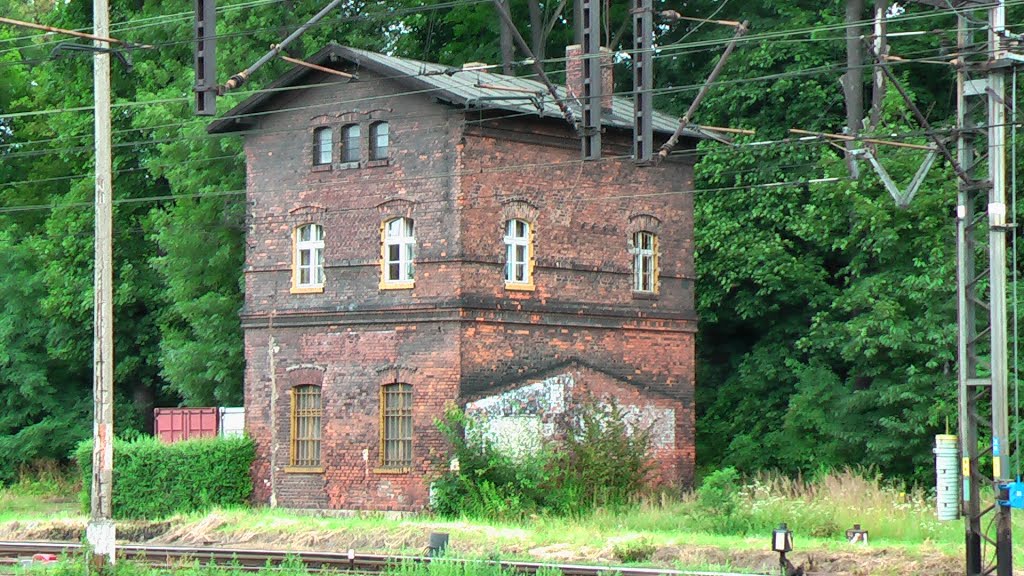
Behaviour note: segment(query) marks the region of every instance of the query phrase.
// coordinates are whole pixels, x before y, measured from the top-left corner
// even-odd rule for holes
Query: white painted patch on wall
[[[512,456],[523,456],[538,452],[545,442],[557,433],[557,420],[566,414],[576,382],[574,374],[565,373],[495,395],[479,399],[466,405],[466,415],[481,423],[485,434],[495,447]],[[673,448],[675,444],[675,409],[648,405],[621,405],[627,422],[633,429],[650,427],[653,448]]]

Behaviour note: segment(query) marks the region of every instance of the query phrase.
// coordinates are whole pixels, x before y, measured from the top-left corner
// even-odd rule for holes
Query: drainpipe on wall
[[[276,360],[275,355],[278,350],[275,337],[271,335],[269,339],[269,345],[268,349],[271,393],[270,411],[270,484],[271,491],[269,503],[271,508],[277,508],[276,482],[279,444],[276,406],[279,393],[276,381]]]

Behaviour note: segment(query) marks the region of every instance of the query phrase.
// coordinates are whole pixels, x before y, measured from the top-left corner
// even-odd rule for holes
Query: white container
[[[957,436],[944,434],[935,436],[935,447],[933,451],[936,459],[936,498],[937,516],[940,521],[955,520],[960,517],[960,496],[959,492],[960,482],[960,468],[958,444]]]
[[[245,412],[243,407],[232,407],[226,408],[222,407],[220,410],[220,428],[219,435],[223,437],[241,436],[244,435],[245,419]]]

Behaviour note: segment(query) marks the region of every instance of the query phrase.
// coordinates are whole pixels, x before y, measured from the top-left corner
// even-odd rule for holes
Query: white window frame
[[[293,259],[293,278],[292,293],[323,292],[325,280],[324,263],[324,231],[321,225],[314,223],[310,223],[295,227],[293,241],[294,246]],[[308,263],[303,264],[303,254],[308,254]],[[303,274],[304,270],[308,275],[307,281],[303,282]],[[306,230],[310,231],[307,239],[303,237]]]
[[[415,224],[413,219],[404,217],[386,220],[382,226],[381,281],[380,285],[381,289],[393,289],[412,288],[414,284],[415,236]],[[397,248],[397,258],[393,257],[392,247]]]
[[[372,161],[378,161],[387,160],[389,156],[390,144],[390,128],[388,122],[384,121],[378,121],[370,124],[369,135],[369,159]],[[383,146],[380,145],[383,138]]]
[[[314,130],[314,165],[321,166],[330,165],[333,160],[333,129],[330,127],[319,127]]]
[[[637,293],[652,294],[658,294],[658,236],[652,232],[641,230],[634,233],[632,238],[633,266],[633,291]],[[644,239],[649,239],[645,246]]]
[[[510,219],[506,221],[504,241],[506,248],[505,277],[505,288],[515,290],[534,290],[533,277],[533,226],[528,222],[521,219]]]
[[[359,162],[361,158],[361,128],[359,123],[351,123],[342,127],[341,134],[341,162],[346,164]]]

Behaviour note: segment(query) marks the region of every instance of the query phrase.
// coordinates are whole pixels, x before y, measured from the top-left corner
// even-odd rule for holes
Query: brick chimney
[[[570,102],[582,103],[581,99],[583,92],[583,47],[578,44],[566,46],[566,86],[570,94]],[[610,114],[612,110],[612,95],[614,91],[612,51],[608,48],[601,46],[600,51],[602,91],[601,105],[603,114]]]

